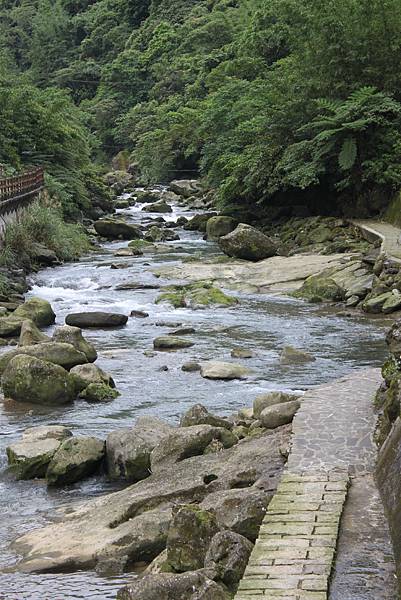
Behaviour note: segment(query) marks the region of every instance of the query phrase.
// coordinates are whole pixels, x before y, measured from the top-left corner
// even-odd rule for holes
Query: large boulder
[[[272,429],[291,423],[300,406],[300,402],[296,400],[294,401],[286,402],[268,407],[263,410],[260,415],[260,420],[264,428]]]
[[[228,234],[235,230],[238,224],[238,223],[234,218],[227,216],[215,216],[208,219],[206,227],[207,239],[213,241],[217,241],[219,238]]]
[[[169,229],[163,229],[156,226],[151,226],[146,232],[145,236],[145,240],[153,242],[158,242],[175,241],[180,239],[178,234],[173,231]]]
[[[131,584],[119,590],[117,596],[117,600],[229,600],[233,597],[215,582],[208,577],[208,571],[199,571],[176,574],[167,573],[155,574],[150,574],[137,579]]]
[[[345,290],[328,274],[318,274],[316,275],[312,275],[307,278],[300,289],[293,293],[295,297],[304,299],[312,303],[317,303],[325,301],[334,301],[334,302],[343,300],[345,296]]]
[[[27,319],[32,320],[38,327],[44,327],[54,324],[56,316],[49,302],[40,298],[33,297],[28,299],[25,303],[19,306],[11,315],[12,319],[23,321]]]
[[[42,342],[31,346],[19,347],[0,356],[0,373],[3,373],[11,359],[18,355],[22,354],[35,357],[42,360],[62,367],[67,370],[77,365],[84,364],[87,362],[87,356],[75,349],[71,344],[59,342]]]
[[[112,219],[100,219],[94,223],[95,231],[101,236],[112,240],[119,239],[128,240],[139,239],[143,237],[141,230],[137,225],[130,224],[120,220]]]
[[[173,510],[173,518],[169,530],[167,540],[167,560],[169,565],[173,568],[175,572],[183,572],[201,569],[204,565],[206,553],[213,538],[219,529],[215,515],[211,512],[203,509],[196,505],[184,505]]]
[[[81,392],[91,384],[104,384],[114,389],[115,385],[113,377],[92,363],[89,363],[81,365],[77,365],[70,370],[70,375],[73,377],[77,391]]]
[[[180,196],[187,198],[198,194],[202,192],[202,187],[201,183],[197,180],[172,180],[169,187],[171,191]]]
[[[221,380],[246,379],[249,374],[251,374],[251,370],[238,364],[216,361],[210,361],[205,363],[201,364],[201,376],[208,379]]]
[[[208,425],[199,425],[176,429],[162,440],[154,449],[151,454],[151,465],[152,471],[160,470],[168,465],[172,465],[190,457],[202,454],[209,444],[215,439],[221,441],[225,448],[233,446],[238,441],[236,437],[225,428],[215,427]]]
[[[254,542],[258,536],[260,527],[265,516],[268,505],[274,493],[274,489],[270,492],[254,487],[246,487],[242,488],[217,491],[208,495],[199,506],[207,510],[213,510],[220,528],[231,530],[241,535]],[[274,486],[274,480],[271,485]]]
[[[55,330],[52,337],[53,341],[71,344],[75,348],[86,356],[88,362],[91,363],[95,362],[97,358],[97,353],[95,347],[83,337],[81,329],[77,327],[66,325],[55,328]]]
[[[253,549],[253,544],[246,538],[232,531],[221,531],[214,536],[210,544],[206,554],[204,564],[205,568],[215,572],[216,576],[213,578],[223,582],[229,589],[235,591],[238,584],[242,578],[249,560],[250,555]]]
[[[167,436],[175,429],[159,419],[152,417],[140,417],[133,428],[127,428],[114,431],[109,434],[106,440],[106,449],[107,469],[109,477],[113,479],[122,478],[130,482],[138,481],[149,476],[151,472],[151,464],[150,459],[152,450]]]
[[[165,286],[160,296],[157,298],[156,303],[160,303],[165,302],[170,304],[175,308],[190,308],[194,310],[199,309],[204,309],[210,306],[217,306],[226,307],[236,305],[238,302],[237,298],[227,295],[211,283],[206,281],[199,281],[194,283],[183,285],[173,285]]]
[[[49,342],[50,338],[46,335],[42,333],[32,320],[27,319],[22,322],[21,327],[20,335],[18,344],[20,347],[27,346],[32,346],[32,345],[44,342]]]
[[[274,241],[264,234],[251,226],[242,223],[237,226],[235,230],[228,234],[219,238],[219,243],[220,247],[224,253],[231,257],[252,261],[257,261],[269,258],[275,255],[277,251],[277,247]]]
[[[261,413],[264,409],[272,406],[278,404],[289,402],[295,400],[299,397],[292,394],[288,394],[280,391],[273,391],[268,393],[259,395],[255,399],[253,403],[253,415],[255,419],[259,419]]]
[[[12,358],[9,362],[2,376],[1,381],[3,391],[6,398],[11,398],[17,401],[37,404],[54,405],[62,405],[73,401],[75,397],[75,387],[73,379],[66,370],[59,366],[28,355],[20,354]]]
[[[23,319],[14,318],[11,314],[10,316],[6,316],[0,317],[0,338],[6,337],[6,338],[20,335]]]
[[[128,321],[128,316],[120,313],[110,313],[96,311],[98,312],[88,312],[72,313],[68,314],[65,320],[66,324],[72,326],[80,328],[107,328],[124,326]]]
[[[41,478],[45,476],[48,465],[53,456],[63,440],[73,435],[67,428],[60,426],[41,426],[28,429],[24,432],[21,440],[12,444],[6,449],[10,470],[15,474],[18,479],[26,479]]]
[[[195,215],[189,222],[184,225],[184,230],[195,231],[199,231],[204,233],[206,232],[207,224],[210,218],[218,214],[214,212],[210,212],[208,213],[203,213]]]
[[[189,409],[182,417],[180,421],[180,426],[183,427],[206,424],[215,427],[222,427],[231,430],[234,425],[227,420],[212,414],[207,410],[207,408],[200,404],[196,404]]]
[[[146,212],[157,213],[171,213],[172,209],[170,205],[163,201],[159,201],[159,202],[148,204],[142,208],[142,211]]]
[[[48,485],[55,486],[59,486],[73,483],[93,474],[99,469],[105,453],[105,445],[103,441],[97,438],[88,436],[86,437],[75,437],[69,438],[62,443],[50,462],[46,472],[46,478]]]
[[[102,382],[97,382],[95,383],[90,383],[85,389],[80,392],[79,397],[80,398],[92,403],[109,402],[115,399],[120,396],[120,393],[114,388]]]
[[[191,347],[195,344],[188,340],[173,336],[160,336],[154,339],[153,345],[156,350],[174,350],[187,348]]]

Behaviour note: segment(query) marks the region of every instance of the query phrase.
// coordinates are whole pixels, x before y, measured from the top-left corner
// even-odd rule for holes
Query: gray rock
[[[264,428],[272,429],[291,423],[300,406],[300,401],[291,401],[280,404],[277,404],[264,409],[260,415],[260,420]]]
[[[160,350],[174,350],[192,347],[194,343],[188,340],[185,340],[178,337],[170,336],[161,336],[153,340],[153,345],[155,349]]]
[[[73,483],[93,474],[99,469],[105,453],[105,445],[103,441],[97,438],[96,437],[73,437],[66,440],[62,443],[52,458],[46,472],[46,479],[49,486],[60,486]]]
[[[224,428],[207,425],[197,425],[177,429],[162,440],[154,449],[151,454],[151,466],[153,473],[157,470],[165,469],[167,465],[172,465],[190,457],[202,454],[208,445],[215,439],[221,441],[226,448],[233,446],[238,441],[233,434]]]
[[[253,227],[240,223],[235,230],[228,234],[219,238],[218,243],[223,252],[229,256],[246,260],[257,261],[269,258],[275,255],[277,251],[277,247],[274,241]]]
[[[120,429],[110,433],[106,440],[106,451],[108,475],[113,479],[122,478],[130,482],[138,481],[147,477],[151,474],[150,458],[152,450],[167,436],[175,429],[159,419],[152,417],[140,417],[133,428]]]
[[[316,361],[315,357],[309,353],[291,346],[285,346],[282,351],[280,359],[281,364],[285,365],[298,364],[302,364]]]
[[[183,364],[181,368],[183,372],[197,372],[201,370],[201,365],[198,363],[191,361]]]
[[[182,197],[188,198],[201,192],[202,188],[201,183],[197,180],[173,180],[170,184],[170,190],[179,196],[184,196]]]
[[[112,240],[119,239],[128,240],[139,239],[143,237],[141,230],[137,225],[130,224],[120,220],[106,218],[96,221],[94,224],[95,231],[101,236]]]
[[[186,411],[182,417],[180,421],[180,426],[183,427],[206,424],[215,427],[222,427],[231,430],[234,425],[227,420],[212,414],[201,404],[196,404]]]
[[[17,479],[25,479],[42,478],[44,477],[49,463],[62,441],[54,438],[50,437],[39,439],[26,439],[15,443],[6,448],[8,463],[11,471],[16,475]]]
[[[87,363],[89,364],[79,365],[74,367],[70,370],[70,374],[74,379],[77,391],[80,392],[84,390],[88,385],[95,383],[104,384],[112,388],[116,387],[114,381],[111,375],[107,373],[92,363]]]
[[[253,544],[246,538],[232,531],[223,531],[217,533],[213,538],[207,551],[204,563],[205,568],[216,572],[215,580],[221,581],[231,590],[236,591],[237,585],[243,576],[253,548]]]
[[[27,300],[24,304],[22,304],[12,313],[11,318],[21,322],[27,319],[31,320],[39,327],[44,327],[54,324],[56,316],[49,302],[40,298],[32,297]]]
[[[269,393],[260,395],[255,398],[253,405],[253,415],[258,420],[263,410],[274,405],[289,402],[295,400],[299,397],[294,395],[285,393],[280,391],[274,391]]]
[[[207,221],[206,230],[208,240],[217,241],[221,237],[226,235],[232,232],[237,227],[238,223],[234,218],[226,216],[214,216]]]
[[[39,426],[28,428],[23,432],[22,437],[22,441],[32,441],[49,439],[53,439],[57,440],[62,441],[67,438],[72,436],[72,432],[64,426],[58,425],[42,425],[44,426]]]
[[[39,343],[51,341],[49,337],[41,332],[34,322],[28,319],[22,321],[20,335],[18,345],[21,347],[26,346],[30,346]]]
[[[62,342],[70,344],[79,351],[86,355],[86,357],[89,363],[95,362],[97,358],[97,353],[95,347],[83,337],[81,329],[77,327],[66,325],[60,327],[56,327],[52,337],[53,341],[58,342]]]
[[[65,320],[67,325],[69,325],[81,328],[104,328],[125,326],[128,320],[128,316],[118,313],[94,312],[82,312],[80,313],[70,313]]]
[[[236,348],[231,351],[231,357],[235,358],[244,359],[248,359],[253,357],[254,355],[252,351],[246,349]]]
[[[146,212],[157,213],[172,213],[172,209],[170,205],[163,201],[160,201],[155,203],[149,204],[143,207],[142,211]]]
[[[251,372],[249,369],[238,364],[215,361],[211,361],[201,364],[201,376],[209,379],[220,380],[246,379]]]
[[[131,317],[138,318],[148,318],[150,314],[144,311],[136,310],[132,310],[130,314]]]
[[[213,538],[219,529],[215,516],[212,512],[202,509],[196,505],[191,504],[181,506],[173,509],[173,517],[170,526],[167,539],[167,560],[175,572],[183,572],[201,569],[204,565],[206,553]]]
[[[199,571],[177,574],[172,574],[168,573],[147,575],[138,579],[128,586],[120,589],[117,595],[117,600],[229,600],[232,596],[216,583],[207,576],[207,572]]]
[[[87,356],[74,348],[71,344],[58,342],[42,342],[29,346],[18,347],[0,356],[0,373],[4,373],[7,366],[12,359],[19,355],[24,355],[31,356],[55,365],[58,365],[68,370],[77,365],[87,363]]]
[[[245,487],[243,488],[217,491],[208,495],[200,505],[203,509],[211,510],[215,513],[218,523],[221,529],[227,529],[235,532],[254,542],[258,536],[260,527],[266,513],[267,507],[274,493],[273,488],[271,492],[258,489],[254,487]],[[274,480],[271,483],[272,487],[275,483]]]
[[[1,378],[1,383],[5,398],[11,398],[19,402],[49,405],[62,405],[73,401],[76,395],[74,381],[67,371],[61,367],[34,357],[21,354],[14,357],[9,361]]]

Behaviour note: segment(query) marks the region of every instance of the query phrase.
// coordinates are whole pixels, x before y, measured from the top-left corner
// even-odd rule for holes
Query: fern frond
[[[342,171],[350,170],[354,165],[356,160],[357,154],[357,145],[355,137],[349,137],[344,140],[338,159],[339,165]]]

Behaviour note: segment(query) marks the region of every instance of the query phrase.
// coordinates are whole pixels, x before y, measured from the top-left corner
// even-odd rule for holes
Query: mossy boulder
[[[376,314],[381,313],[386,302],[390,302],[393,296],[392,292],[389,291],[382,294],[376,295],[369,295],[363,303],[362,306],[363,311],[367,313]]]
[[[293,293],[293,297],[304,299],[312,303],[316,303],[326,301],[340,301],[344,299],[345,295],[344,291],[330,276],[317,274],[319,275],[313,275],[307,278],[300,289]]]
[[[206,227],[207,239],[213,241],[217,241],[221,237],[226,235],[232,232],[236,228],[238,224],[237,220],[231,217],[227,216],[216,216],[210,218],[207,223]]]
[[[65,325],[56,328],[52,338],[54,342],[58,342],[71,344],[74,348],[85,355],[88,362],[92,363],[96,361],[97,357],[97,352],[94,346],[83,337],[81,329],[74,326]]]
[[[5,316],[0,318],[0,337],[3,338],[14,337],[20,335],[23,319],[14,318],[13,316]]]
[[[61,444],[50,462],[46,472],[46,478],[48,486],[60,486],[76,482],[95,473],[99,470],[105,455],[105,442],[95,437],[86,436],[88,437],[73,437],[66,440]]]
[[[1,383],[5,397],[21,402],[48,405],[62,405],[73,401],[75,397],[75,387],[73,379],[66,370],[59,366],[32,356],[21,354],[11,358],[2,376]]]
[[[102,382],[98,382],[96,383],[90,383],[79,395],[80,398],[85,400],[88,402],[109,402],[117,398],[120,394],[117,390]]]
[[[207,227],[207,223],[211,217],[217,216],[217,213],[213,212],[209,213],[205,213],[196,215],[184,225],[184,229],[190,231],[199,231],[205,233]]]
[[[213,538],[219,529],[215,515],[211,512],[203,509],[195,505],[184,505],[173,510],[173,518],[169,530],[167,540],[167,561],[172,568],[177,572],[183,572],[201,569],[204,565],[206,554],[209,546]]]
[[[172,209],[170,205],[163,201],[159,201],[154,203],[150,204],[147,205],[142,208],[142,211],[146,212],[157,213],[172,213]]]
[[[22,354],[32,356],[45,361],[62,367],[67,370],[77,365],[84,364],[88,362],[86,355],[75,348],[71,344],[59,342],[43,342],[29,346],[19,347],[0,356],[0,375],[4,370],[12,359],[16,356]]]
[[[39,327],[44,327],[54,324],[56,316],[49,302],[37,297],[32,297],[14,311],[11,316],[12,319],[23,321],[27,319],[31,320]]]
[[[303,350],[289,346],[285,346],[282,351],[280,358],[281,365],[302,364],[316,361],[315,357],[309,353]]]
[[[276,255],[277,251],[277,245],[273,240],[255,228],[249,225],[241,223],[237,226],[235,230],[228,234],[219,238],[218,242],[221,249],[224,253],[231,257],[237,258],[250,261],[259,261]]]
[[[141,239],[136,239],[138,240],[133,240],[129,242],[128,247],[133,249],[134,250],[140,251],[143,253],[150,252],[155,249],[155,245],[151,242],[147,240]]]
[[[208,577],[209,571],[198,570],[184,573],[156,573],[148,574],[135,580],[130,584],[120,589],[117,594],[117,600],[228,600],[232,600],[232,595],[228,591]]]
[[[195,283],[184,285],[172,285],[164,287],[160,296],[156,300],[156,304],[166,302],[170,304],[175,308],[184,308],[201,309],[210,306],[232,306],[238,303],[237,299],[224,293],[218,288],[209,282],[200,281]]]
[[[77,365],[70,370],[70,374],[74,379],[77,391],[81,392],[91,384],[104,384],[109,387],[114,388],[115,384],[111,375],[107,373],[97,366],[92,363],[87,363],[89,364]]]
[[[160,336],[154,339],[153,343],[154,349],[159,350],[175,350],[187,348],[191,347],[195,344],[188,340],[184,339],[174,336],[170,336]]]
[[[21,330],[18,345],[21,347],[34,345],[39,343],[48,342],[50,341],[50,338],[46,335],[42,333],[32,320],[27,319],[21,323]]]
[[[138,239],[143,237],[141,229],[137,225],[129,224],[124,221],[110,218],[97,220],[94,224],[95,231],[101,236],[113,240],[118,239],[129,240]]]
[[[245,537],[232,531],[221,531],[214,536],[210,544],[205,557],[204,565],[206,569],[210,569],[218,575],[214,578],[224,583],[232,592],[236,591],[239,582],[243,576],[253,548],[253,544]]]

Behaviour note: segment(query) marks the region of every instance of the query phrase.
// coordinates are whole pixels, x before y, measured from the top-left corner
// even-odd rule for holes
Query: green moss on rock
[[[239,303],[236,298],[229,296],[224,293],[210,282],[203,281],[181,286],[173,285],[165,287],[160,296],[156,299],[156,303],[166,302],[170,304],[175,308],[187,307],[192,308],[203,308],[214,305],[223,306],[231,306]]]

